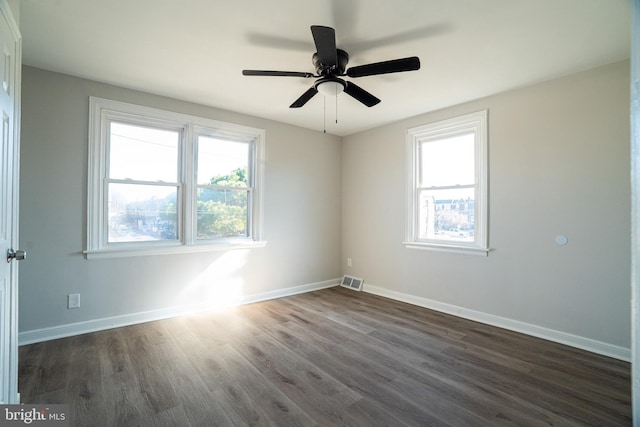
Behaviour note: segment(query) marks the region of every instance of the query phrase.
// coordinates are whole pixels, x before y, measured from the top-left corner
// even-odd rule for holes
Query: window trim
[[[87,259],[215,251],[245,248],[264,247],[266,243],[263,238],[264,164],[266,131],[261,129],[112,100],[90,96],[88,144],[87,225],[87,237],[85,254]],[[105,222],[107,205],[105,201],[106,193],[105,187],[108,140],[108,123],[114,120],[182,131],[179,153],[180,171],[178,187],[178,203],[182,206],[178,211],[178,241],[163,241],[108,243]],[[195,140],[199,134],[247,142],[253,144],[250,168],[253,167],[250,207],[248,215],[249,224],[248,237],[210,240],[198,240],[195,231],[194,203],[196,199],[195,166]]]
[[[490,252],[488,234],[488,125],[487,121],[488,111],[484,110],[408,129],[406,133],[406,165],[407,175],[405,240],[403,243],[406,248],[417,249],[435,250],[449,252],[473,254],[486,256]],[[476,170],[475,189],[474,241],[469,243],[422,239],[418,239],[418,210],[420,159],[419,155],[421,143],[425,141],[441,139],[469,132],[475,133],[475,164]]]

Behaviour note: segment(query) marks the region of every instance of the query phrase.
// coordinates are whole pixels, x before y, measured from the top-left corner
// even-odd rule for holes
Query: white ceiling
[[[342,136],[462,102],[628,58],[630,51],[631,0],[244,0],[20,0],[20,12],[24,63],[32,66],[314,129],[323,130],[325,107],[327,132]],[[300,110],[287,107],[314,83],[312,79],[284,77],[242,77],[241,69],[256,69],[315,72],[310,58],[315,51],[310,25],[323,25],[335,28],[338,47],[349,52],[351,66],[417,55],[423,67],[418,71],[353,79],[360,86],[383,100],[369,109],[345,94],[338,96],[336,118],[336,100],[317,95]]]

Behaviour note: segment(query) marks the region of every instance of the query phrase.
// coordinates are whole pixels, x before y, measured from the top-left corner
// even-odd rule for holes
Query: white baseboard
[[[400,301],[482,323],[518,332],[567,345],[628,362],[632,359],[630,349],[575,335],[469,309],[420,297],[393,291],[380,287],[365,283],[362,291]],[[19,345],[24,345],[77,335],[153,321],[184,315],[207,311],[209,307],[198,305],[190,306],[174,307],[163,309],[98,319],[28,331],[19,332]],[[281,289],[242,297],[240,304],[246,304],[274,299],[327,288],[339,285],[340,278],[336,279]]]
[[[365,283],[363,291],[388,298],[460,317],[509,330],[522,333],[555,342],[578,348],[624,361],[631,362],[631,349],[591,339],[519,321],[464,308],[457,306],[390,290]]]
[[[195,313],[208,311],[210,307],[198,305],[173,307],[163,309],[129,314],[74,323],[40,329],[20,332],[18,340],[20,345],[24,345],[72,336],[114,328],[170,318]],[[341,278],[286,288],[242,297],[238,305],[246,304],[289,296],[327,288],[339,285]]]

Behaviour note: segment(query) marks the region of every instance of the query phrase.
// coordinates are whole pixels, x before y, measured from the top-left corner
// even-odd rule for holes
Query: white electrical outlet
[[[352,267],[352,260],[351,258],[347,258],[347,267]]]
[[[68,294],[68,309],[80,308],[80,294],[78,293],[76,294]]]

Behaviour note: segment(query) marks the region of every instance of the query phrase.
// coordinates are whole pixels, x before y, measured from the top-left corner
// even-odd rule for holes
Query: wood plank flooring
[[[630,364],[621,361],[379,297],[342,288],[330,289],[238,307],[229,311],[176,318],[24,346],[20,348],[19,386],[24,403],[69,403],[74,426],[503,426],[618,426],[631,425]]]

